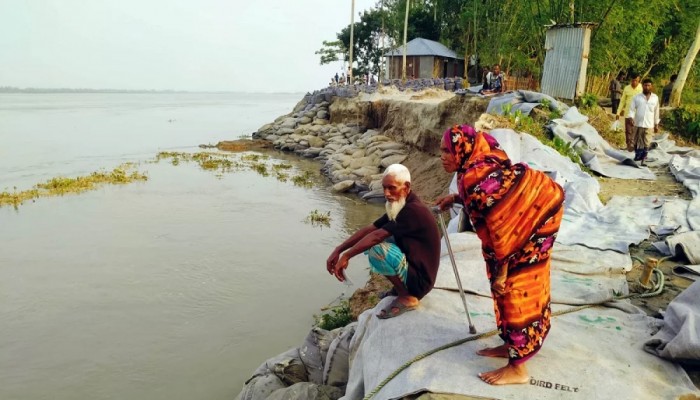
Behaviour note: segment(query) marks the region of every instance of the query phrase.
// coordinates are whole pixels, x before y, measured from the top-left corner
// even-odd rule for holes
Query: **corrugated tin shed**
[[[422,38],[416,38],[407,43],[407,56],[433,56],[449,58],[460,58],[455,52],[438,42]],[[384,55],[388,57],[401,56],[403,55],[403,47],[402,45]]]
[[[586,76],[590,45],[591,27],[595,24],[585,23],[571,25],[555,25],[548,28],[545,44],[546,55],[541,86],[541,92],[557,98],[572,99],[583,94],[585,90]]]

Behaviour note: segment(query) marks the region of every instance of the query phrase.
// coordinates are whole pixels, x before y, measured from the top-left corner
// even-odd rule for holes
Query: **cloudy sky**
[[[316,52],[324,40],[333,40],[337,32],[349,23],[351,0],[24,0],[0,0],[0,86],[59,88],[167,89],[184,90],[291,92],[307,91],[325,86],[335,72],[342,70],[342,62],[320,67]],[[374,5],[377,0],[355,0],[355,14]]]

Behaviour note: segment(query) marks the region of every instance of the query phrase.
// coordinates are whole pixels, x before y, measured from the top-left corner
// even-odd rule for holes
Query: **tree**
[[[681,95],[686,80],[694,60],[696,57],[700,48],[700,24],[699,22],[693,43],[690,47],[684,61],[672,90],[670,101],[670,105],[673,107],[677,107],[680,105]]]
[[[530,74],[538,76],[541,72],[546,54],[544,44],[548,25],[570,23],[572,5],[577,22],[593,22],[588,68],[589,74],[600,76],[621,71],[637,71],[647,76],[666,79],[671,74],[676,73],[696,35],[700,5],[700,0],[497,0],[410,0],[407,40],[421,37],[438,41],[466,57],[477,52],[483,64],[502,63],[502,68],[512,74]],[[361,42],[360,36],[379,38],[383,21],[389,44],[402,43],[407,0],[377,0],[376,10],[372,10],[360,20],[367,23],[369,31],[360,35],[361,26],[355,25],[358,42],[354,49],[358,56],[365,50],[365,57],[358,68],[372,69],[379,61],[380,47],[371,42]],[[694,93],[700,79],[700,67],[689,67],[686,92]],[[346,27],[337,36],[344,46],[350,45]],[[339,57],[347,50],[337,46],[323,47]]]
[[[384,16],[381,10],[372,9],[361,13],[359,22],[354,22],[353,35],[353,58],[357,63],[357,68],[353,67],[353,75],[359,75],[367,73],[378,73],[382,55],[381,41],[382,33],[382,17]],[[350,26],[349,24],[338,33],[336,41],[324,41],[322,48],[314,53],[320,56],[320,61],[321,65],[328,64],[332,62],[339,61],[341,56],[347,61],[350,44]]]
[[[322,41],[323,47],[314,53],[320,56],[320,64],[323,65],[328,64],[332,62],[339,61],[339,56],[343,54],[347,51],[342,41],[338,40],[334,41]]]

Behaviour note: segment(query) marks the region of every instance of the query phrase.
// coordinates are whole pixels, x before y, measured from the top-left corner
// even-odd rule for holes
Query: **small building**
[[[464,59],[442,44],[438,42],[422,38],[416,38],[407,43],[406,60],[406,76],[408,79],[415,78],[442,78],[459,76],[463,78],[464,72]],[[403,44],[393,50],[385,54],[386,68],[386,78],[391,79],[402,79]]]
[[[573,100],[575,98],[583,95],[586,85],[587,68],[590,48],[591,29],[597,24],[594,23],[577,23],[568,25],[553,25],[549,26],[546,34],[545,45],[546,54],[541,83],[541,92],[553,97]]]

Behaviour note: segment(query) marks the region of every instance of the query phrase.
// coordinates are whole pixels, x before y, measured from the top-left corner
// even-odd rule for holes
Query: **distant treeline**
[[[77,88],[22,88],[6,86],[0,86],[0,93],[132,93],[136,94],[141,93],[193,93],[188,91],[166,90],[134,90],[112,89],[99,89]]]

